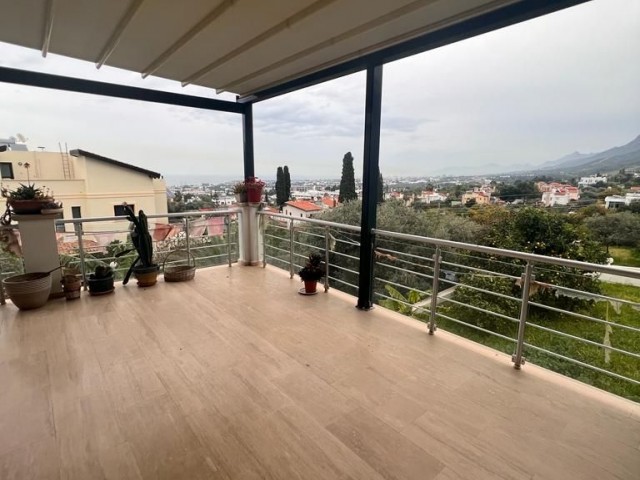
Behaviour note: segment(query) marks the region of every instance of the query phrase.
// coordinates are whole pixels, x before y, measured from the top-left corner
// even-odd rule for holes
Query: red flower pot
[[[315,280],[306,280],[305,282],[304,280],[305,289],[305,293],[315,293],[317,288],[317,281]]]

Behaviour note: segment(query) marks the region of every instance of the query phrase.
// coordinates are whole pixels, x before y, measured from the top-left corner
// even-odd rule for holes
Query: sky
[[[640,134],[640,0],[595,0],[581,5],[385,65],[384,70],[380,169],[385,177],[494,173],[534,166],[579,150],[583,153],[596,152],[628,143]],[[0,139],[21,133],[32,151],[41,146],[50,151],[79,148],[156,171],[171,179],[179,175],[214,175],[228,179],[242,177],[242,132],[240,115],[131,101],[0,83]],[[358,73],[254,105],[254,132],[256,175],[273,179],[278,165],[288,165],[293,178],[339,178],[344,154],[352,151],[357,177],[362,171],[365,73]],[[94,64],[53,55],[43,59],[38,51],[0,43],[0,65],[11,67],[223,99],[234,100],[233,94],[216,95],[212,90],[151,77],[142,80],[139,74],[108,67],[96,70]]]

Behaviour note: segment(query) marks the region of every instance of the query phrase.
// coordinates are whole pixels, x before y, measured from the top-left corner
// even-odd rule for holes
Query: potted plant
[[[52,200],[42,205],[42,207],[40,213],[45,214],[58,214],[63,212],[63,206],[62,202],[57,202]]]
[[[40,214],[43,207],[54,200],[48,189],[37,187],[34,184],[28,183],[26,184],[21,184],[14,190],[10,190],[6,188],[2,188],[1,193],[6,200],[7,206],[11,207],[14,214]]]
[[[239,182],[234,185],[234,187],[233,191],[236,198],[236,202],[240,204],[245,203],[247,203],[247,188],[244,182]]]
[[[82,281],[80,273],[75,267],[65,267],[63,269],[61,281],[63,288],[63,292],[67,300],[71,300],[75,299],[80,298]]]
[[[44,305],[47,301],[50,294],[52,283],[51,272],[35,272],[16,275],[6,278],[2,281],[5,291],[16,307],[22,310],[26,310],[38,308]]]
[[[87,280],[90,295],[102,295],[110,293],[114,291],[114,272],[111,265],[106,265],[99,265],[95,268],[94,273],[90,274]]]
[[[325,276],[325,267],[322,260],[322,256],[317,253],[311,253],[308,257],[306,264],[298,273],[305,285],[303,291],[301,288],[300,293],[309,294],[316,294],[317,282]]]
[[[159,270],[159,265],[153,261],[153,241],[148,229],[148,223],[146,215],[141,209],[137,217],[129,205],[124,205],[127,212],[127,217],[132,223],[131,240],[135,248],[118,253],[116,256],[118,257],[135,250],[138,255],[127,272],[123,280],[123,285],[126,285],[132,273],[136,276],[138,287],[148,287],[156,284]]]
[[[244,183],[247,191],[247,201],[250,203],[260,203],[262,200],[262,194],[265,183],[255,177],[247,177]]]

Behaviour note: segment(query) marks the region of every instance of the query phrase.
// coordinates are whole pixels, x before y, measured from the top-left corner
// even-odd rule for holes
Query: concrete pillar
[[[239,264],[255,266],[261,263],[259,252],[259,223],[258,214],[259,204],[253,205],[249,204],[240,207],[238,222],[239,228]]]
[[[55,227],[56,215],[36,214],[32,215],[13,215],[12,219],[18,222],[25,268],[26,273],[50,271],[60,265]],[[61,281],[61,270],[57,270],[52,273],[52,282],[51,297],[59,297],[63,295]]]

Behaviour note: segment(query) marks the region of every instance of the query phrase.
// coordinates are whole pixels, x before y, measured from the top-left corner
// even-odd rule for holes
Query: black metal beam
[[[248,103],[261,101],[357,72],[372,66],[384,64],[495,30],[586,2],[591,0],[522,0],[503,7],[417,37],[383,49],[301,77],[253,93],[239,98],[237,102]]]
[[[253,125],[252,104],[244,104],[245,110],[243,116],[243,142],[244,164],[244,173],[245,179],[249,177],[255,177],[254,145],[253,138]]]
[[[29,71],[4,67],[0,67],[0,82],[61,90],[82,93],[172,105],[233,113],[243,113],[246,107],[236,102],[226,101],[195,96],[159,91],[155,90],[121,85]]]
[[[374,258],[374,243],[375,239],[372,233],[372,229],[376,228],[377,203],[378,198],[379,158],[383,68],[381,64],[367,68],[364,143],[363,166],[363,184],[360,247],[360,258],[357,308],[367,310],[373,306]]]

